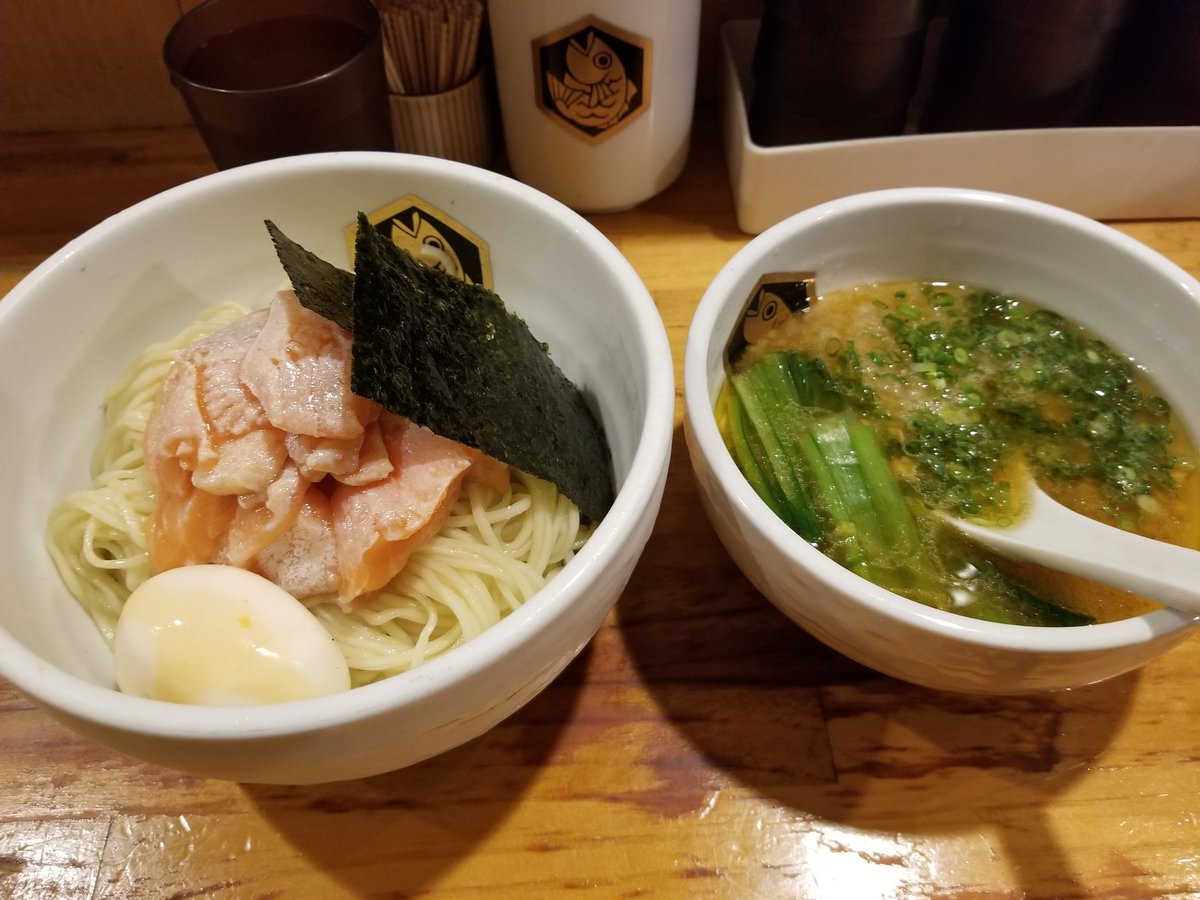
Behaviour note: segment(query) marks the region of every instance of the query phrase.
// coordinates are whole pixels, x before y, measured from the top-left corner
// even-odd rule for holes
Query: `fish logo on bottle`
[[[409,195],[369,214],[368,219],[378,231],[420,261],[471,284],[492,289],[492,274],[487,243],[476,233],[441,210],[414,195]],[[347,227],[347,238],[353,254],[354,228]]]
[[[650,84],[652,41],[620,29],[593,16],[587,16],[571,25],[535,40],[533,47],[537,105],[553,120],[572,133],[588,141],[598,142],[615,134],[648,109],[651,101]]]

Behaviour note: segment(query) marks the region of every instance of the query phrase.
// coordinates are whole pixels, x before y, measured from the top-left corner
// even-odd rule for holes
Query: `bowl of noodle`
[[[665,331],[647,289],[616,248],[579,215],[525,185],[484,170],[438,159],[386,153],[339,153],[276,159],[207,176],[150,198],[102,222],[41,264],[0,302],[5,523],[0,548],[0,674],[59,721],[100,744],[152,763],[207,777],[266,783],[315,783],[363,777],[411,765],[482,735],[539,693],[586,646],[623,590],[649,536],[663,493],[674,415],[673,369]],[[318,258],[345,272],[354,271],[354,226],[360,214],[412,258],[498,297],[572,386],[606,445],[601,480],[611,491],[602,508],[575,503],[571,489],[410,422],[402,412],[349,396],[357,417],[345,435],[279,423],[269,388],[254,383],[243,357],[281,320],[283,347],[296,347],[297,334],[339,330],[298,302],[263,222],[270,219]],[[203,656],[228,671],[216,597],[243,578],[254,579],[243,605],[224,609],[235,630],[282,612],[309,643],[291,662],[288,678],[313,680],[312,667],[337,669],[331,687],[291,691],[270,673],[231,693],[227,684],[202,691],[211,674],[184,669]],[[381,549],[382,520],[424,502],[370,489],[417,469],[448,471],[429,516]],[[254,434],[220,430],[212,378],[228,369],[259,406]],[[272,473],[232,489],[213,450],[251,442]],[[160,621],[136,628],[134,608],[162,618],[189,590],[214,605],[188,607],[199,628],[177,635]],[[188,427],[186,414],[162,424],[179,396],[209,417]],[[248,550],[232,538],[264,518],[274,523]],[[357,518],[369,498],[381,517],[362,529]],[[400,464],[415,447],[437,456],[427,464]],[[327,462],[352,444],[355,469]],[[321,547],[342,548],[342,557],[315,567]],[[377,558],[387,562],[348,588],[358,571]],[[288,655],[265,644],[251,646],[250,656]],[[180,571],[217,580],[163,581]],[[356,528],[368,534],[363,545],[343,536]],[[369,474],[372,457],[387,469]]]

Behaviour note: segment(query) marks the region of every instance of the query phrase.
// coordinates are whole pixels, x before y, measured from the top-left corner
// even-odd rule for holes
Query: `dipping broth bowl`
[[[1165,609],[1114,622],[1066,628],[1045,628],[992,623],[937,610],[879,588],[833,561],[788,528],[755,493],[724,446],[714,415],[714,404],[726,378],[724,359],[727,341],[761,275],[813,271],[820,293],[872,282],[912,279],[970,284],[1020,296],[1077,321],[1140,363],[1173,407],[1194,440],[1200,433],[1200,282],[1138,242],[1102,224],[1058,208],[1012,196],[949,188],[903,188],[850,196],[802,211],[756,236],[725,265],[701,299],[688,334],[683,371],[686,404],[685,437],[705,508],[721,541],[751,583],[792,620],[830,647],[879,672],[935,689],[984,694],[1030,693],[1082,686],[1130,671],[1172,648],[1200,627],[1200,618]]]
[[[600,232],[562,204],[512,179],[455,162],[394,153],[348,152],[293,157],[248,165],[188,182],[122,211],[71,242],[33,271],[0,302],[0,484],[6,512],[0,528],[0,674],[61,722],[88,738],[136,758],[197,775],[251,782],[316,783],[369,776],[413,764],[480,736],[538,694],[586,646],[623,590],[650,534],[664,489],[674,419],[674,374],[665,330],[651,297],[630,264]],[[584,547],[544,589],[489,630],[408,673],[330,696],[254,707],[189,706],[134,697],[115,690],[113,655],[89,617],[63,587],[44,546],[47,517],[63,496],[88,484],[88,460],[100,431],[103,392],[147,344],[170,338],[206,307],[226,299],[259,308],[286,282],[262,220],[270,218],[292,239],[341,268],[352,269],[345,227],[361,212],[394,209],[409,223],[412,210],[486,249],[475,255],[460,241],[460,261],[491,278],[492,287],[527,324],[565,374],[580,387],[604,427],[612,452],[617,498]]]

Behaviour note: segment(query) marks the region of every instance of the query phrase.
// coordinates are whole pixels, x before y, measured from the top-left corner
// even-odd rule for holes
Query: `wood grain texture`
[[[8,0],[0,5],[0,30],[5,45],[0,56],[0,129],[7,132],[56,132],[177,125],[189,122],[187,108],[172,85],[162,60],[162,47],[166,35],[183,10],[195,5],[199,0],[125,0],[82,3],[75,0]]]
[[[1138,672],[1092,687],[1041,697],[969,697],[933,692],[877,675],[819,644],[770,607],[736,571],[704,519],[678,427],[664,504],[647,550],[619,604],[584,653],[542,694],[486,736],[416,767],[361,781],[314,787],[249,786],[182,776],[116,755],[71,734],[3,683],[0,695],[0,896],[16,898],[306,897],[601,897],[1178,898],[1200,896],[1200,643],[1192,639]],[[190,129],[82,137],[74,151],[34,138],[4,146],[0,167],[0,272],[5,288],[77,231],[143,196],[211,169]],[[678,374],[690,314],[712,276],[749,239],[738,230],[713,125],[702,117],[688,169],[675,187],[631,212],[591,217],[637,268],[655,298],[669,334]],[[1200,275],[1200,221],[1120,223],[1118,227]]]

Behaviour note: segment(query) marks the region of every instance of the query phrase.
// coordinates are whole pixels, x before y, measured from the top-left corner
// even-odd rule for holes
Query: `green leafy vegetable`
[[[342,325],[349,307],[352,338],[352,390],[443,436],[464,443],[554,484],[578,505],[585,516],[597,521],[607,512],[614,498],[609,449],[604,435],[580,391],[564,375],[521,319],[507,310],[498,295],[419,262],[379,232],[360,213],[355,248],[355,273],[351,276],[309,254],[270,225],[279,256],[302,304]],[[352,291],[347,299],[347,277]]]
[[[945,608],[939,562],[922,543],[915,519],[889,469],[887,461],[870,428],[853,420],[848,414],[814,417],[808,427],[814,450],[805,456],[829,527],[824,545],[833,557],[872,582],[926,604]]]
[[[727,438],[736,461],[757,493],[795,531],[845,567],[889,590],[930,606],[995,621],[1044,626],[1087,624],[1094,620],[1041,599],[1010,578],[970,545],[951,543],[947,552],[921,533],[937,527],[928,508],[905,493],[873,428],[858,418],[824,363],[787,351],[770,353],[730,379],[733,390],[727,392]]]
[[[923,592],[936,591],[936,574],[924,554],[916,524],[888,468],[888,463],[869,428],[854,421],[823,362],[780,351],[768,355],[743,372],[732,377],[730,421],[752,435],[741,440],[752,452],[734,451],[740,463],[748,458],[749,480],[790,527],[857,573],[885,587]]]
[[[753,439],[747,441],[755,479],[770,487],[771,502],[788,525],[807,540],[815,541],[822,531],[809,492],[792,463],[802,453],[799,443],[803,436],[799,414],[801,407],[800,397],[786,355],[779,354],[741,376],[735,376],[733,384],[737,394],[737,405],[730,413],[740,421],[744,418],[753,426]]]

